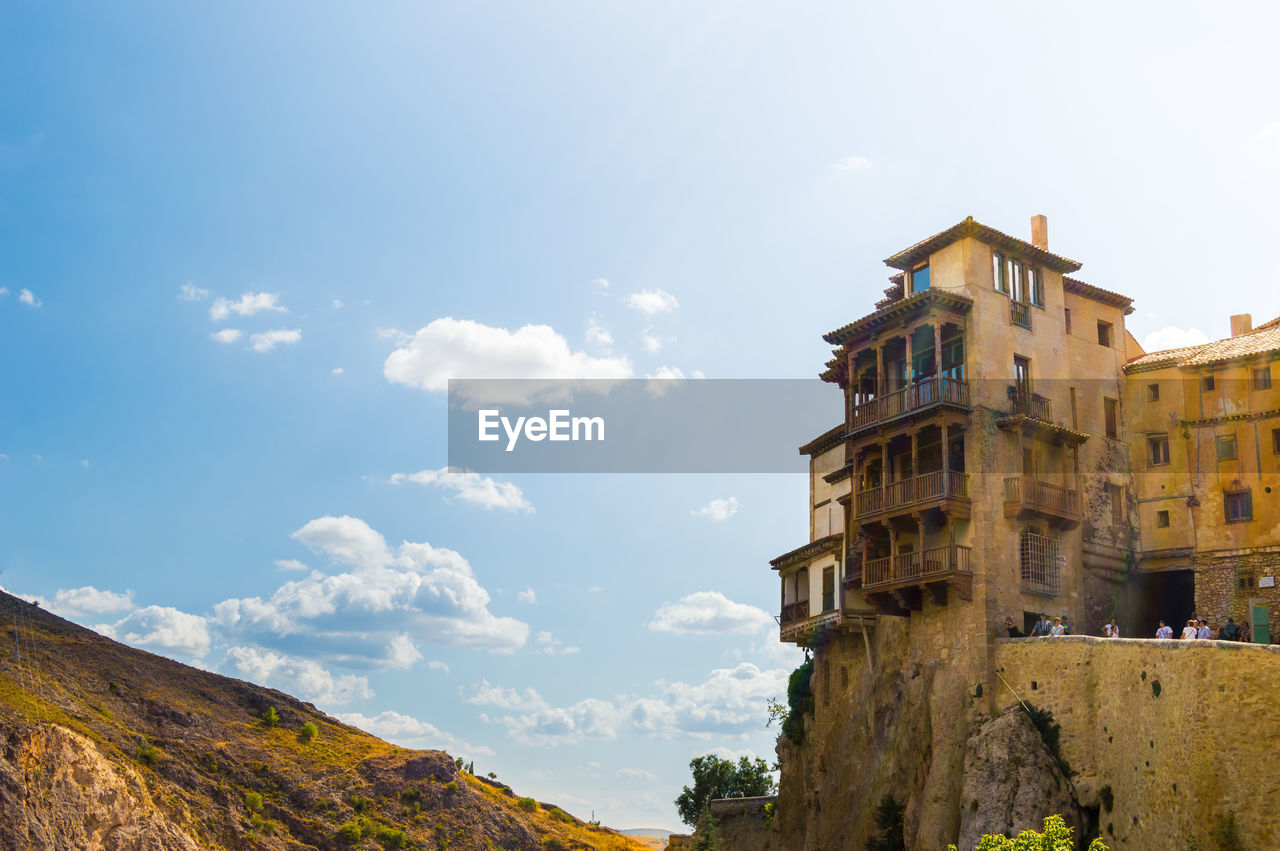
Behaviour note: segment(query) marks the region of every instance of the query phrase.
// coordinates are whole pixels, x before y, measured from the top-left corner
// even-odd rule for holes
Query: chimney
[[[1031,218],[1032,234],[1031,242],[1036,247],[1043,250],[1047,250],[1047,218],[1043,215],[1036,215]]]
[[[1231,336],[1233,337],[1248,333],[1252,330],[1252,325],[1251,314],[1240,314],[1230,316],[1231,332]]]

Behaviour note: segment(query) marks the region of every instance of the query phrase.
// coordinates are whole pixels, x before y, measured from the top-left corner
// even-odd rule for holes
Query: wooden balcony
[[[1014,476],[1004,478],[1004,513],[1007,518],[1025,518],[1035,514],[1059,522],[1063,528],[1075,528],[1080,522],[1080,510],[1079,493],[1075,490],[1030,476]]]
[[[943,376],[931,376],[901,389],[878,397],[855,407],[852,413],[852,432],[892,420],[913,412],[939,405],[948,405],[968,409],[970,405],[968,384],[964,381]]]
[[[944,606],[950,589],[962,599],[972,599],[973,574],[970,565],[971,548],[965,546],[950,545],[869,560],[864,564],[862,587],[868,601],[880,614],[903,615],[922,609],[924,592],[928,592],[936,604]]]
[[[1012,415],[1020,415],[1048,423],[1053,423],[1050,400],[1025,388],[1010,384],[1008,388],[1008,394]]]
[[[967,518],[969,514],[969,493],[968,474],[961,472],[939,470],[857,493],[854,506],[855,517],[861,522],[882,514],[905,513],[905,511],[938,506],[960,518]]]
[[[1030,305],[1016,301],[1010,301],[1010,320],[1011,324],[1028,330],[1032,330],[1032,323]]]
[[[783,612],[779,619],[780,628],[779,639],[785,643],[794,643],[801,647],[807,647],[821,640],[825,635],[834,630],[867,630],[873,628],[877,613],[869,609],[832,608],[808,617],[808,601],[802,601],[783,608]],[[803,616],[798,615],[803,610]]]

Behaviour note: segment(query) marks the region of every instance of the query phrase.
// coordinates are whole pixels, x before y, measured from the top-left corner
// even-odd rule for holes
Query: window
[[[1150,466],[1168,465],[1169,461],[1169,449],[1168,436],[1163,434],[1148,437],[1148,460]]]
[[[1005,258],[1000,252],[993,252],[993,280],[995,290],[1007,294],[1009,290],[1006,274]]]
[[[1108,492],[1111,511],[1111,519],[1112,525],[1120,526],[1125,524],[1125,508],[1124,491],[1122,487],[1115,485],[1108,485]]]
[[[1076,387],[1070,387],[1070,403],[1072,427],[1074,429],[1078,429],[1077,406]]]
[[[1049,596],[1058,596],[1061,592],[1058,540],[1039,534],[1036,530],[1028,529],[1021,534],[1019,551],[1022,588],[1025,592]]]
[[[930,288],[930,269],[927,263],[911,271],[911,293],[917,293]]]
[[[1273,454],[1280,454],[1280,427],[1272,430]]]
[[[1024,398],[1028,397],[1031,390],[1030,367],[1030,359],[1020,356],[1014,356],[1014,364],[1015,382],[1018,394]]]
[[[1111,347],[1113,338],[1112,335],[1112,324],[1100,321],[1097,324],[1097,334],[1098,344],[1107,347]]]
[[[1224,505],[1225,521],[1229,523],[1238,522],[1245,522],[1252,519],[1251,492],[1247,489],[1235,491],[1224,491]]]
[[[1253,390],[1269,390],[1272,386],[1270,367],[1257,368],[1252,370],[1253,386]]]
[[[1042,280],[1038,269],[1033,267],[1027,267],[1026,273],[1027,277],[1028,291],[1030,302],[1034,305],[1042,308],[1045,306]]]
[[[1216,437],[1216,447],[1217,459],[1220,461],[1237,459],[1237,445],[1235,435],[1225,435]]]
[[[1215,378],[1213,374],[1209,374],[1201,377],[1201,390],[1204,392],[1210,392],[1215,390]]]
[[[1170,524],[1169,510],[1160,510],[1156,512],[1156,522],[1155,524],[1157,528],[1167,528]]]
[[[1069,335],[1072,329],[1071,316],[1071,312],[1069,308],[1064,308],[1065,329],[1065,333]]]
[[[835,567],[826,567],[823,572],[823,611],[832,611],[835,607],[834,577],[835,571]]]
[[[1160,388],[1158,383],[1156,384],[1151,384],[1147,386],[1147,398],[1148,402],[1155,402],[1160,400]]]
[[[1104,405],[1104,429],[1106,437],[1113,439],[1118,439],[1118,400],[1104,397],[1103,401]]]

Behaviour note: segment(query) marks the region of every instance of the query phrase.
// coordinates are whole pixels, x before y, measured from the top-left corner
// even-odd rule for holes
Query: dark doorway
[[[1129,579],[1129,594],[1130,610],[1127,618],[1120,612],[1116,620],[1126,628],[1123,634],[1128,637],[1154,638],[1160,619],[1172,628],[1173,638],[1178,638],[1184,625],[1194,609],[1194,576],[1191,568],[1156,572],[1135,572]]]

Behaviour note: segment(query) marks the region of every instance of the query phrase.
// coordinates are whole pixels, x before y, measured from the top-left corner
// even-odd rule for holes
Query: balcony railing
[[[1010,318],[1012,324],[1029,330],[1032,328],[1030,305],[1020,302],[1010,301]]]
[[[922,582],[954,572],[970,573],[970,547],[958,545],[950,545],[866,561],[864,566],[863,579],[863,589],[902,583]]]
[[[779,619],[781,625],[785,626],[789,624],[805,619],[809,617],[809,600],[803,600],[782,606]]]
[[[856,515],[860,517],[871,515],[926,501],[950,498],[969,499],[968,474],[961,472],[940,470],[919,475],[915,477],[859,492],[855,500]]]
[[[1051,405],[1049,399],[1034,393],[1024,387],[1009,385],[1008,394],[1013,414],[1021,414],[1030,418],[1052,423]]]
[[[1004,500],[1007,514],[1011,511],[1031,510],[1039,513],[1068,518],[1077,518],[1080,512],[1078,491],[1026,475],[1004,478]]]
[[[855,429],[890,420],[909,412],[940,404],[948,404],[965,407],[969,406],[969,389],[966,381],[945,376],[931,376],[922,380],[854,407],[852,418]]]

